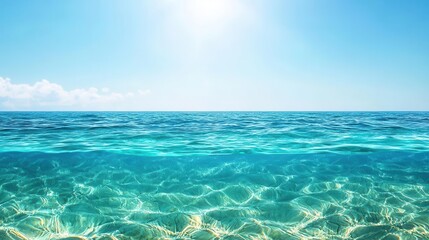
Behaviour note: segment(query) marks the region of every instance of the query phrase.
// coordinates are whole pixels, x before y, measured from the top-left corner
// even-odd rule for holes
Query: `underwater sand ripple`
[[[307,155],[267,155],[216,157],[140,157],[100,152],[87,153],[48,154],[44,153],[0,153],[0,239],[152,239],[167,238],[190,239],[336,239],[429,239],[429,179],[422,176],[429,171],[428,155],[403,153],[366,154],[353,156],[331,154]],[[405,168],[399,167],[410,158],[415,162]]]

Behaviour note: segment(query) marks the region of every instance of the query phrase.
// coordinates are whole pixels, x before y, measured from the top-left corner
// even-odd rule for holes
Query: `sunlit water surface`
[[[268,112],[218,113],[75,113],[16,113],[0,113],[0,239],[255,239],[429,239],[429,113],[272,113]]]

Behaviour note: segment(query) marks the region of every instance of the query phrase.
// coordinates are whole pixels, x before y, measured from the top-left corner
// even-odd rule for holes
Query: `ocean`
[[[0,239],[218,239],[429,239],[429,112],[0,112]]]

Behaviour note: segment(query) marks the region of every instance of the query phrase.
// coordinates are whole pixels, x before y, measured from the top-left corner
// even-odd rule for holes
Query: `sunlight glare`
[[[185,12],[188,24],[197,34],[204,34],[208,32],[218,32],[222,30],[226,27],[234,20],[239,17],[242,11],[242,7],[239,5],[239,1],[235,0],[187,0],[185,4]]]

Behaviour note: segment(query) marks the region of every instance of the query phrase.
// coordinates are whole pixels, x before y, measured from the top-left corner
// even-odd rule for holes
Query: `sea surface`
[[[229,239],[429,239],[429,112],[0,112],[0,239]]]

